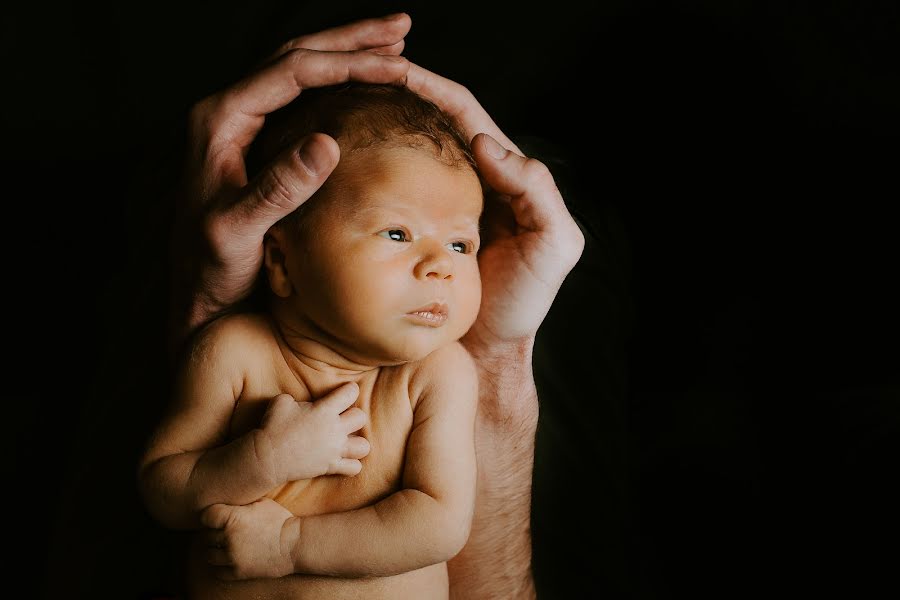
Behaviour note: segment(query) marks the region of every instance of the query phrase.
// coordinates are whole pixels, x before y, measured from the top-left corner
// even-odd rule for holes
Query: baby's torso
[[[368,424],[356,434],[368,439],[371,449],[369,455],[362,459],[362,471],[356,476],[331,475],[287,483],[266,494],[299,516],[344,511],[370,505],[399,489],[403,467],[405,446],[412,426],[413,412],[409,396],[408,369],[401,367],[382,367],[365,374],[357,381],[360,391],[356,406],[363,410],[369,418]],[[271,399],[281,393],[291,394],[297,402],[313,401],[322,395],[322,390],[331,391],[333,384],[326,381],[316,381],[306,374],[307,381],[300,381],[282,357],[280,364],[276,359],[271,371],[248,379],[234,412],[231,428],[231,437],[237,437],[258,426]]]
[[[371,505],[400,489],[406,444],[412,426],[414,406],[409,395],[411,365],[373,369],[357,381],[360,391],[355,406],[363,410],[369,418],[368,424],[357,433],[369,440],[371,451],[362,461],[362,471],[356,476],[329,475],[283,484],[266,494],[298,516],[305,516],[346,511]],[[260,580],[232,583],[217,582],[201,559],[200,549],[195,545],[191,552],[189,575],[190,598],[226,600],[261,597],[288,600],[410,598],[446,598],[448,588],[446,564],[439,564],[392,577],[353,579],[296,575],[273,580]],[[338,386],[306,372],[300,378],[289,365],[283,348],[269,329],[267,341],[257,340],[253,349],[256,359],[252,361],[231,420],[230,440],[259,426],[263,415],[273,397],[283,393],[290,394],[298,402],[313,401]],[[260,318],[260,326],[268,330],[268,323]]]

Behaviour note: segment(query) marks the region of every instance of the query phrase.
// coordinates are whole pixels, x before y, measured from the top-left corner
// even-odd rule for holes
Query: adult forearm
[[[470,350],[479,368],[479,409],[476,425],[476,453],[478,465],[478,476],[475,515],[470,536],[463,550],[449,562],[451,597],[469,600],[505,598],[533,598],[535,594],[531,569],[530,511],[535,440],[538,412],[538,403],[531,362],[533,339],[524,343],[487,353],[478,352],[477,348]]]
[[[294,525],[298,528],[292,554],[296,573],[344,577],[387,576],[403,573],[446,561],[460,551],[469,532],[469,514],[457,514],[430,496],[417,490],[406,489],[395,493],[374,505],[353,511],[297,518]]]

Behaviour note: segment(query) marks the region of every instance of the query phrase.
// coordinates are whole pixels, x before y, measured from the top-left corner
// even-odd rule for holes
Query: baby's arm
[[[472,359],[461,345],[454,343],[433,353],[424,360],[419,372],[425,383],[415,409],[413,425],[407,444],[402,489],[374,505],[350,511],[304,517],[293,517],[287,510],[268,499],[246,506],[214,506],[204,513],[204,525],[214,529],[209,536],[209,563],[222,568],[219,575],[226,579],[281,576],[293,573],[346,577],[389,576],[447,561],[461,550],[468,537],[474,506],[476,471],[474,444],[474,421],[477,402],[477,377]],[[257,543],[253,553],[247,550],[248,539]],[[264,547],[271,553],[264,556],[259,549]],[[265,544],[259,542],[260,536],[268,539]]]
[[[210,505],[221,503],[240,505],[252,502],[282,483],[327,474],[357,475],[361,467],[360,460],[370,450],[365,438],[350,434],[367,424],[366,414],[358,408],[351,408],[358,396],[358,385],[351,383],[340,387],[314,402],[297,402],[287,394],[276,395],[263,416],[260,427],[225,444],[234,407],[243,390],[245,373],[254,371],[253,364],[265,360],[271,351],[271,335],[267,325],[246,316],[233,316],[217,321],[201,334],[191,352],[179,380],[172,409],[156,431],[141,461],[139,483],[148,509],[163,524],[172,528],[192,528],[200,526],[199,513]]]
[[[225,444],[235,403],[242,390],[244,366],[240,360],[247,341],[238,321],[226,318],[214,323],[199,335],[179,375],[172,404],[169,411],[152,436],[139,465],[139,486],[149,512],[168,528],[185,529],[199,527],[199,511],[216,502],[243,504],[256,500],[276,485],[270,455],[256,430]]]

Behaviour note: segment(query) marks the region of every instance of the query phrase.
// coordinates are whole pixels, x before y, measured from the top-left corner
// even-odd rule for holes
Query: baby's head
[[[481,287],[476,254],[480,245],[479,220],[483,206],[483,192],[467,142],[448,116],[431,103],[402,87],[353,84],[303,92],[299,99],[269,122],[255,145],[256,159],[267,162],[311,132],[324,132],[336,139],[341,149],[341,161],[321,189],[299,209],[274,226],[266,237],[265,264],[275,317],[286,334],[312,338],[359,364],[394,364],[421,359],[435,349],[462,337],[474,322],[480,305]]]

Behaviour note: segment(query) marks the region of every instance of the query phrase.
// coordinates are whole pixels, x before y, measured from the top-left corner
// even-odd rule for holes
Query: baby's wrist
[[[254,429],[250,435],[254,463],[269,487],[275,487],[285,482],[284,476],[278,467],[278,462],[275,455],[275,450],[270,437],[266,431],[262,429]]]
[[[301,573],[301,533],[302,517],[291,517],[286,520],[282,526],[281,535],[281,541],[282,555],[288,559],[290,564],[291,573]]]

